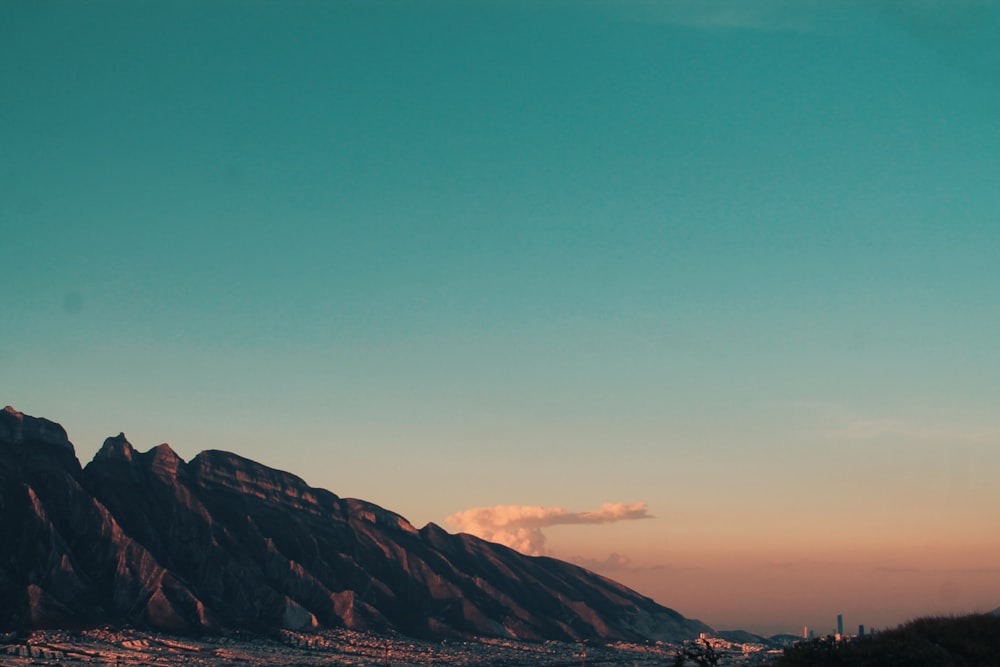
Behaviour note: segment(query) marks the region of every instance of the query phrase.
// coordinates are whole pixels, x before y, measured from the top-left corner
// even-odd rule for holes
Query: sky
[[[1000,608],[1000,159],[1000,3],[986,0],[607,0],[461,1],[5,0],[0,6],[0,402],[65,425],[83,463],[120,430],[142,451],[166,441],[187,460],[206,448],[232,450],[346,497],[363,498],[402,514],[418,527],[432,522],[587,566],[713,627],[761,632],[829,632],[843,613],[846,626],[888,627],[920,615]]]

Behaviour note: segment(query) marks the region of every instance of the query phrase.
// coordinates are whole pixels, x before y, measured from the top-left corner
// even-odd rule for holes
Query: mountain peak
[[[15,444],[41,444],[54,446],[67,451],[75,456],[75,452],[65,430],[61,425],[43,418],[38,418],[27,415],[8,405],[0,413],[0,440],[5,440]]]
[[[130,462],[134,460],[135,454],[135,450],[122,431],[117,436],[109,437],[104,441],[102,447],[96,455],[94,460],[101,459],[105,459],[122,460]]]
[[[153,469],[162,471],[175,476],[180,467],[184,462],[182,458],[166,443],[162,443],[148,451],[144,456],[150,458],[150,464]]]

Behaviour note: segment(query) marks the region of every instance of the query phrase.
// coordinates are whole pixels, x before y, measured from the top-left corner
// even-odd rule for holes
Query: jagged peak
[[[184,460],[166,443],[163,443],[151,449],[142,456],[150,458],[150,466],[155,469],[166,471],[172,474],[176,474],[180,466],[184,464]]]
[[[168,443],[162,443],[150,449],[146,454],[151,454],[155,457],[160,458],[168,458],[183,460],[170,446]]]
[[[123,431],[122,432],[115,436],[106,438],[101,448],[95,456],[95,460],[105,459],[133,461],[136,453],[134,448],[128,440]]]
[[[440,526],[433,522],[429,522],[418,530],[419,535],[430,544],[438,548],[452,537],[449,533]]]
[[[180,467],[184,464],[184,460],[165,442],[142,453],[138,452],[128,440],[124,432],[119,435],[107,438],[99,452],[94,456],[94,461],[122,461],[130,463],[140,462],[141,467],[145,467],[175,475]]]
[[[15,444],[40,443],[57,446],[75,455],[73,446],[68,439],[65,429],[59,424],[43,418],[38,418],[27,415],[8,405],[0,412],[0,441],[5,440]]]

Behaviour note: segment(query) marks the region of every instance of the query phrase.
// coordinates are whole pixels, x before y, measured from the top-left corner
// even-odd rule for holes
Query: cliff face
[[[24,415],[8,407],[0,412],[0,597],[5,603],[0,611],[0,625],[18,627],[72,626],[117,621],[136,622],[173,630],[190,629],[199,601],[175,576],[160,565],[144,546],[125,533],[111,511],[83,486],[86,478],[62,427],[49,421]]]
[[[108,439],[93,461],[82,470],[64,430],[57,424],[6,409],[0,413],[0,610],[0,627],[42,627],[129,623],[184,633],[228,628],[256,629],[337,627],[402,633],[420,637],[509,636],[525,639],[682,639],[709,629],[603,577],[555,559],[529,557],[468,535],[451,535],[432,523],[418,530],[400,516],[378,506],[310,487],[300,478],[223,451],[206,451],[186,463],[166,445],[138,453],[122,434]]]

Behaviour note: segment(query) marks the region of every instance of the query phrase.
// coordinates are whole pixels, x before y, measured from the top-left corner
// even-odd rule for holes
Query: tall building
[[[843,615],[838,613],[837,618],[837,634],[842,636],[844,634],[843,629]]]
[[[858,630],[858,637],[864,637],[865,635],[865,626],[862,624],[860,624]]]

